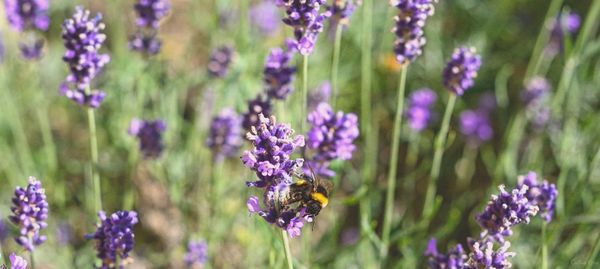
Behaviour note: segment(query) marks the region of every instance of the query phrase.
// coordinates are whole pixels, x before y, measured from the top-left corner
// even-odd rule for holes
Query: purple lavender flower
[[[76,10],[72,18],[65,20],[62,26],[62,36],[66,50],[63,59],[69,66],[70,73],[60,87],[60,93],[81,105],[85,105],[94,108],[98,107],[104,98],[104,92],[96,90],[87,90],[90,86],[91,81],[102,69],[105,64],[109,62],[110,58],[107,54],[99,54],[98,51],[107,37],[101,31],[105,26],[101,21],[102,17],[98,13],[94,19],[89,18],[90,12],[82,7],[76,7]]]
[[[214,77],[221,78],[226,76],[229,70],[229,68],[233,60],[234,54],[235,52],[232,46],[221,46],[214,50],[211,55],[207,66],[208,72],[210,76]]]
[[[266,117],[270,117],[272,107],[271,100],[259,94],[255,99],[248,101],[248,110],[243,116],[242,127],[247,131],[249,131],[260,123],[259,119],[260,119],[259,115],[262,114]]]
[[[9,24],[16,30],[20,32],[27,30],[31,30],[35,28],[42,31],[47,31],[50,21],[48,15],[49,0],[4,0],[5,10]]]
[[[287,49],[276,48],[272,49],[267,57],[263,72],[264,75],[265,89],[266,94],[271,98],[282,100],[286,98],[293,90],[293,86],[292,84],[294,76],[296,72],[296,67],[290,65],[294,55],[295,50],[293,46],[293,41],[287,41]]]
[[[37,40],[31,44],[21,43],[19,44],[19,48],[23,57],[28,60],[36,60],[41,58],[44,44],[44,40],[42,39],[38,39],[40,40]]]
[[[545,53],[550,56],[554,56],[562,51],[564,46],[565,30],[569,34],[574,35],[578,30],[581,24],[581,19],[579,15],[571,11],[565,13],[560,13],[557,18],[553,19],[554,20],[547,25],[550,31],[550,39],[548,43],[545,48]]]
[[[286,230],[290,236],[295,237],[300,235],[304,221],[312,221],[312,216],[306,213],[306,209],[300,206],[294,207],[290,205],[281,206],[278,197],[283,197],[289,192],[292,181],[292,176],[297,168],[302,166],[304,159],[292,159],[291,154],[298,148],[304,146],[304,137],[300,135],[293,137],[293,129],[284,124],[277,124],[273,115],[269,120],[259,113],[259,125],[255,127],[247,134],[247,138],[254,146],[253,150],[245,151],[241,159],[245,166],[256,173],[259,181],[247,182],[247,186],[260,188],[264,190],[263,201],[264,208],[261,207],[257,197],[250,197],[247,203],[250,213],[256,213],[268,222]]]
[[[202,240],[196,241],[190,241],[187,247],[187,251],[184,257],[184,260],[187,266],[190,267],[196,264],[202,265],[206,263],[208,259],[208,254],[206,241]]]
[[[129,135],[136,136],[139,140],[139,146],[145,158],[158,158],[164,149],[164,145],[162,141],[162,134],[166,129],[166,124],[161,120],[147,120],[133,119],[130,124],[128,131]]]
[[[336,159],[347,160],[351,158],[352,154],[356,147],[353,143],[359,134],[358,124],[358,120],[356,115],[352,113],[345,114],[341,111],[334,113],[330,105],[326,103],[320,103],[313,112],[309,113],[307,119],[312,126],[307,135],[307,146],[312,149],[317,149],[317,153],[313,159],[319,161],[330,161]]]
[[[433,0],[392,0],[391,4],[399,10],[399,14],[394,18],[395,22],[395,26],[392,30],[396,36],[394,47],[397,61],[401,64],[408,64],[413,61],[422,54],[422,47],[426,44],[423,28],[428,17],[432,15],[434,11]]]
[[[308,98],[308,111],[310,111],[315,110],[318,105],[323,102],[329,102],[330,97],[331,93],[331,85],[329,81],[324,81],[326,82],[321,83],[318,87],[310,91]]]
[[[252,7],[249,11],[250,22],[259,29],[260,32],[266,35],[270,35],[277,31],[280,22],[278,9],[275,3],[271,1],[263,1]]]
[[[140,27],[154,28],[154,29],[158,28],[160,20],[167,15],[170,9],[170,5],[169,1],[165,0],[138,0],[134,7],[135,10],[138,16],[137,25]]]
[[[212,149],[215,160],[220,160],[224,157],[231,157],[237,154],[238,151],[242,144],[241,125],[242,119],[232,109],[226,108],[221,111],[219,115],[214,118],[211,124],[208,137],[206,143],[207,146]]]
[[[162,42],[157,36],[156,34],[147,35],[140,32],[138,32],[130,36],[128,44],[129,49],[138,52],[148,55],[154,55],[158,54],[161,48]]]
[[[529,186],[523,185],[509,192],[506,191],[504,185],[499,186],[500,195],[492,195],[492,199],[488,203],[484,211],[476,216],[476,220],[484,230],[483,235],[492,237],[499,241],[503,241],[503,237],[508,236],[512,234],[511,228],[520,223],[529,223],[531,217],[535,216],[539,210],[538,206],[531,204],[526,196]]]
[[[448,255],[438,252],[436,244],[436,239],[432,238],[429,242],[426,250],[424,254],[428,259],[428,267],[431,269],[460,269],[464,268],[465,263],[467,259],[467,255],[465,253],[461,244],[457,244],[455,248],[449,250]]]
[[[349,22],[349,17],[353,14],[355,10],[357,5],[354,0],[333,0],[333,4],[327,7],[327,9],[331,14],[331,21],[336,25],[347,25]]]
[[[47,227],[46,220],[48,216],[48,204],[46,200],[45,190],[41,187],[41,182],[30,176],[28,185],[26,189],[19,187],[15,189],[11,210],[12,214],[9,218],[20,230],[20,236],[14,240],[27,251],[33,251],[35,247],[46,241],[46,236],[40,235],[40,230]]]
[[[466,110],[460,114],[459,118],[460,128],[461,133],[466,137],[468,142],[473,145],[478,145],[485,141],[487,141],[491,139],[493,135],[493,130],[491,126],[489,118],[488,113],[480,110]]]
[[[540,213],[541,211],[541,216],[545,221],[549,223],[552,219],[554,212],[556,199],[558,192],[555,185],[550,183],[546,180],[542,180],[542,182],[537,182],[537,174],[534,172],[529,172],[528,174],[523,176],[519,176],[518,180],[519,184],[518,187],[526,186],[528,187],[525,196],[532,205],[539,207]]]
[[[408,108],[406,111],[406,115],[409,126],[414,132],[419,132],[426,128],[432,119],[432,114],[430,110],[431,106],[436,102],[437,96],[434,91],[428,88],[425,88],[414,91],[409,98]]]
[[[481,60],[480,56],[476,54],[475,48],[460,47],[455,50],[450,61],[447,64],[443,72],[443,83],[448,90],[460,96],[464,94],[464,92],[474,85],[474,80],[481,65]]]
[[[319,33],[323,31],[323,22],[332,15],[330,11],[326,10],[325,12],[320,13],[320,7],[325,4],[325,0],[278,0],[279,4],[285,6],[287,15],[283,20],[284,23],[294,28],[294,35],[296,39],[298,52],[303,55],[308,55],[312,53]]]
[[[510,247],[510,242],[506,241],[501,244],[503,245],[496,249],[494,247],[495,243],[493,241],[483,240],[476,241],[471,239],[469,242],[470,253],[465,269],[474,269],[497,268],[497,269],[512,268],[509,259],[515,256],[515,252],[508,252],[508,248]]]
[[[23,258],[19,256],[18,256],[14,253],[9,254],[10,268],[5,267],[4,265],[0,265],[0,268],[3,269],[27,269],[27,265],[28,265],[27,261]]]
[[[130,261],[129,253],[133,250],[135,242],[133,230],[133,226],[138,223],[137,213],[133,211],[118,211],[107,217],[106,213],[101,210],[98,214],[100,222],[95,233],[87,236],[87,238],[96,240],[97,257],[103,262],[99,268],[103,269],[114,268],[118,257],[119,262],[116,266],[121,268]]]

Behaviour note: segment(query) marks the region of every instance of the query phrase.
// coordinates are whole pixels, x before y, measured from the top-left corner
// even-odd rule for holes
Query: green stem
[[[595,260],[598,253],[599,251],[600,253],[600,234],[599,234],[590,253],[586,263],[587,264],[586,269],[592,269],[594,264],[596,264]]]
[[[333,56],[332,69],[331,77],[332,93],[333,93],[332,100],[332,106],[335,110],[337,103],[337,99],[339,92],[338,78],[339,68],[339,60],[340,56],[343,25],[338,23],[336,28],[334,46]]]
[[[437,137],[434,145],[435,149],[434,157],[430,173],[430,177],[429,181],[423,210],[424,216],[429,216],[433,213],[434,199],[435,198],[437,181],[439,176],[442,158],[445,145],[446,139],[448,133],[451,116],[457,97],[456,95],[451,93],[449,98],[443,118],[442,125],[439,133]]]
[[[284,247],[285,255],[287,263],[288,269],[293,269],[293,264],[290,246],[289,245],[289,241],[288,236],[285,230],[283,230],[281,231],[283,243]]]
[[[541,27],[542,27],[538,35],[530,61],[529,61],[524,79],[527,82],[529,79],[537,74],[543,59],[543,51],[549,37],[550,32],[546,29],[546,22],[555,17],[559,10],[562,5],[563,0],[552,0],[545,17]]]
[[[304,55],[303,58],[303,69],[302,74],[303,72],[302,92],[301,117],[300,115],[301,124],[300,133],[304,133],[305,129],[306,121],[307,99],[308,95],[308,55]]]
[[[28,252],[30,253],[30,257],[31,267],[29,268],[34,269],[36,268],[35,264],[34,253],[33,251]]]
[[[97,170],[98,166],[98,148],[96,127],[95,114],[94,108],[88,107],[87,110],[89,131],[90,133],[90,144],[91,164],[91,168],[90,168],[94,194],[95,211],[93,215],[94,215],[102,209],[101,188],[99,175]],[[91,92],[89,85],[86,89],[86,94],[90,94]]]
[[[543,269],[547,269],[548,267],[548,252],[546,235],[547,229],[547,224],[544,220],[544,222],[542,225],[541,237],[542,241],[542,264],[541,268]]]
[[[404,101],[406,81],[406,77],[408,66],[402,66],[398,88],[397,105],[393,128],[392,139],[392,144],[390,162],[387,183],[386,200],[382,232],[382,246],[380,250],[380,257],[383,261],[387,257],[389,245],[389,240],[393,214],[394,196],[396,187],[398,159],[400,143],[400,134]]]

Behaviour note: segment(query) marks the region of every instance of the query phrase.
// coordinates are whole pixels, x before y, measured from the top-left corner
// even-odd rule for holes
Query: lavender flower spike
[[[46,31],[48,29],[50,21],[48,15],[49,0],[4,0],[4,4],[5,10],[9,24],[15,29],[20,32],[27,30],[32,30],[35,28],[42,31]]]
[[[41,187],[41,182],[30,176],[28,186],[24,189],[20,187],[16,187],[12,200],[11,215],[8,219],[20,229],[20,236],[14,240],[27,251],[33,251],[35,247],[46,241],[46,236],[40,235],[40,230],[47,227],[46,220],[48,216],[48,204],[46,200],[45,190]]]
[[[99,13],[95,18],[90,19],[90,12],[80,7],[76,7],[76,10],[72,18],[65,20],[62,26],[62,36],[66,50],[62,60],[69,65],[70,73],[60,87],[60,93],[81,105],[89,106],[94,108],[99,106],[104,98],[104,92],[96,90],[87,90],[90,85],[92,79],[102,70],[103,66],[109,62],[110,58],[107,54],[99,54],[98,51],[107,37],[101,32],[105,27],[101,21],[102,17]]]
[[[121,268],[131,260],[129,254],[133,249],[135,244],[133,230],[133,226],[138,223],[137,213],[132,211],[119,211],[108,216],[102,211],[98,213],[100,222],[95,233],[87,236],[87,238],[96,240],[96,244],[97,256],[102,262],[100,269],[117,268]],[[119,263],[115,265],[118,257]]]
[[[555,184],[551,184],[546,180],[542,180],[542,182],[537,182],[537,174],[534,172],[529,172],[528,174],[523,176],[519,176],[518,181],[519,187],[526,186],[528,187],[527,191],[525,195],[530,203],[535,206],[538,206],[541,213],[541,217],[547,222],[551,221],[554,213],[555,205],[558,192]]]
[[[233,47],[229,46],[221,46],[214,50],[211,55],[209,61],[207,68],[208,69],[208,73],[211,77],[215,77],[220,78],[225,77],[229,71],[229,68],[233,60],[235,51],[234,51]]]
[[[489,240],[478,240],[480,241],[470,240],[469,245],[471,252],[468,260],[465,266],[460,268],[471,269],[484,269],[491,268],[498,269],[511,268],[512,265],[508,259],[517,255],[513,252],[508,252],[508,248],[510,247],[510,242],[507,241],[502,243],[502,246],[497,249],[494,249],[494,242]]]
[[[139,27],[158,28],[160,20],[167,15],[170,9],[170,5],[169,1],[165,0],[138,0],[134,7],[136,12],[138,15],[137,24]]]
[[[186,266],[190,267],[196,264],[202,265],[206,263],[208,259],[208,254],[206,241],[200,240],[198,241],[190,241],[187,247],[187,251],[184,257],[184,259]]]
[[[286,98],[293,90],[293,86],[292,84],[295,72],[297,67],[291,66],[295,50],[292,40],[287,42],[287,49],[276,48],[272,49],[267,57],[263,72],[265,85],[265,91],[270,98],[282,100]]]
[[[166,129],[166,125],[164,121],[160,120],[152,120],[154,121],[147,120],[133,119],[130,124],[128,131],[129,135],[136,136],[139,140],[139,146],[145,158],[158,158],[164,149],[164,145],[162,141],[162,134]]]
[[[15,253],[11,253],[9,256],[10,266],[9,268],[3,265],[0,265],[0,269],[26,269],[28,264],[26,260],[25,259],[21,257],[16,255]]]
[[[336,25],[347,25],[349,22],[349,17],[353,14],[355,10],[357,5],[354,0],[333,0],[332,5],[328,6],[328,11],[332,14],[331,21]]]
[[[259,116],[261,113],[265,117],[271,117],[272,104],[270,99],[263,96],[264,95],[259,95],[254,99],[248,101],[248,111],[243,114],[243,119],[242,124],[243,128],[247,131],[251,131],[252,127],[258,126],[260,118]]]
[[[406,115],[409,126],[414,132],[419,132],[426,128],[431,121],[432,117],[432,113],[430,110],[430,108],[437,99],[436,93],[432,90],[427,88],[423,88],[415,91],[410,95]]]
[[[231,108],[226,108],[221,111],[219,115],[214,118],[211,124],[208,137],[205,144],[212,150],[215,160],[219,161],[225,157],[231,157],[237,154],[238,151],[242,144],[242,137],[241,124],[242,120]]]
[[[320,14],[320,7],[325,4],[326,0],[279,0],[279,3],[286,7],[286,16],[283,20],[284,23],[294,28],[294,33],[297,43],[297,48],[300,53],[305,56],[311,54],[313,50],[319,33],[323,31],[323,23],[327,18],[331,16],[331,12],[326,10],[326,11]]]
[[[447,64],[443,72],[443,83],[448,90],[459,96],[463,95],[465,91],[472,87],[474,84],[474,80],[481,65],[481,58],[476,52],[474,48],[460,47],[455,50],[450,61]]]
[[[428,257],[428,267],[431,269],[456,269],[463,268],[467,259],[467,255],[465,253],[461,244],[457,244],[455,248],[450,250],[448,254],[443,254],[438,252],[436,245],[436,239],[432,238],[429,242],[427,248],[425,252],[425,256]]]
[[[408,64],[413,61],[422,54],[422,48],[426,42],[423,29],[427,18],[432,15],[434,11],[433,0],[392,0],[391,4],[399,10],[399,14],[394,18],[395,22],[395,26],[392,30],[396,36],[394,47],[397,61],[401,64]]]

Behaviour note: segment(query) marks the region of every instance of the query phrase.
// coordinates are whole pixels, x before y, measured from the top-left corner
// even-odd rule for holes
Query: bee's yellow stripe
[[[322,193],[314,192],[316,193],[311,193],[311,198],[321,203],[322,208],[323,207],[327,206],[328,202],[328,198],[324,195]]]
[[[297,180],[296,183],[296,184],[300,186],[300,185],[304,185],[307,184],[306,180],[305,180],[299,179],[301,180]]]

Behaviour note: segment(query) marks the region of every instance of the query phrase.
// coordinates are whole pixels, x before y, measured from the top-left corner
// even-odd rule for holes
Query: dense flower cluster
[[[460,132],[464,135],[470,144],[476,146],[491,139],[493,135],[493,129],[491,125],[490,116],[492,111],[495,107],[495,99],[492,95],[484,94],[480,99],[478,108],[474,110],[467,110],[461,113],[459,117]]]
[[[546,180],[542,180],[542,182],[537,182],[537,174],[534,172],[530,172],[526,175],[518,177],[519,187],[526,186],[528,187],[525,196],[528,200],[530,204],[539,207],[540,214],[543,219],[547,222],[551,222],[554,212],[556,199],[558,192],[555,184],[551,184]]]
[[[254,99],[248,101],[248,110],[243,116],[242,126],[246,131],[250,131],[251,129],[259,124],[259,115],[262,114],[266,117],[271,117],[272,104],[270,99],[263,96],[264,95],[259,95]]]
[[[461,96],[463,93],[474,85],[474,80],[481,65],[481,59],[479,55],[477,55],[474,48],[460,47],[455,50],[450,60],[447,64],[443,71],[443,83],[447,89],[455,94]]]
[[[232,46],[222,46],[217,48],[212,52],[207,66],[209,76],[221,78],[226,76],[229,70],[229,68],[233,60],[234,54],[235,52]]]
[[[252,150],[245,151],[241,159],[245,166],[255,172],[259,180],[252,182],[247,182],[247,186],[259,188],[264,190],[263,201],[263,207],[261,207],[258,197],[252,196],[247,203],[250,213],[256,213],[262,217],[268,222],[286,230],[291,237],[299,236],[304,221],[312,221],[312,217],[305,213],[305,208],[288,205],[281,205],[279,198],[287,192],[292,182],[292,177],[297,169],[303,165],[303,159],[294,159],[290,157],[295,150],[305,145],[303,135],[293,136],[294,130],[285,124],[277,124],[274,117],[266,118],[259,113],[259,125],[255,127],[247,134],[247,139],[254,145]]]
[[[426,128],[432,119],[432,113],[430,109],[435,102],[437,98],[436,93],[432,90],[427,88],[423,88],[415,91],[410,95],[408,103],[408,108],[406,111],[406,115],[409,127],[415,132],[419,132]]]
[[[102,17],[99,13],[95,18],[90,19],[90,12],[78,6],[72,18],[65,20],[62,26],[62,37],[66,51],[63,57],[63,61],[67,63],[69,67],[70,73],[60,87],[60,93],[81,105],[85,105],[95,108],[99,106],[104,98],[104,92],[97,90],[89,90],[91,80],[102,70],[103,66],[109,62],[110,58],[107,54],[99,54],[98,51],[107,37],[101,32],[105,26],[101,21]]]
[[[249,11],[249,18],[251,23],[262,33],[266,35],[270,35],[276,32],[279,27],[280,22],[279,15],[279,9],[273,1],[261,1],[261,2],[252,7]]]
[[[138,17],[136,23],[138,27],[138,31],[130,36],[128,45],[131,50],[146,54],[147,55],[156,55],[160,50],[162,42],[157,36],[157,30],[161,19],[167,15],[170,10],[170,4],[168,0],[138,0],[134,7]]]
[[[267,57],[263,70],[265,86],[265,91],[268,97],[275,99],[283,100],[293,91],[293,87],[292,83],[296,72],[296,67],[291,65],[295,51],[293,41],[287,41],[285,49],[277,48],[272,49]]]
[[[10,267],[7,267],[3,265],[0,265],[0,269],[27,269],[28,264],[26,260],[25,259],[21,257],[16,255],[15,253],[12,253],[9,255]]]
[[[213,152],[215,160],[220,160],[225,157],[231,157],[237,154],[238,151],[242,144],[241,125],[242,119],[231,109],[225,107],[218,116],[214,117],[210,126],[208,137],[206,141],[206,144]]]
[[[562,51],[564,46],[564,42],[565,36],[577,34],[576,33],[579,29],[581,25],[581,19],[579,15],[571,11],[564,13],[560,13],[557,18],[553,19],[554,20],[547,25],[550,31],[550,39],[546,46],[544,50],[548,56],[554,56]]]
[[[35,30],[44,31],[48,29],[50,21],[48,14],[49,2],[48,0],[4,0],[4,6],[9,24],[16,30],[20,32],[28,31],[33,33]],[[21,42],[19,45],[20,50],[23,57],[28,60],[33,60],[41,58],[44,42],[43,38],[28,38],[33,39],[26,42]]]
[[[48,216],[48,204],[46,200],[45,190],[41,187],[41,182],[30,176],[29,182],[26,188],[17,187],[12,198],[11,215],[9,218],[19,229],[21,235],[14,240],[27,251],[33,251],[35,247],[46,241],[46,236],[40,235],[40,230],[47,227],[46,220]]]
[[[336,159],[347,160],[351,158],[356,147],[353,143],[355,139],[359,136],[358,119],[356,115],[352,113],[345,114],[339,110],[336,114],[328,103],[320,103],[317,108],[308,115],[307,120],[311,124],[311,128],[307,134],[307,147],[315,151],[309,162],[310,166],[317,168],[317,173],[325,177],[331,177],[335,174],[327,169],[329,162]]]
[[[542,129],[550,119],[550,109],[547,104],[547,102],[550,96],[551,86],[547,79],[540,77],[533,77],[527,84],[524,91],[522,92],[521,99],[525,106],[525,110],[533,129],[538,130]]]
[[[347,25],[349,22],[349,18],[354,12],[357,6],[354,0],[333,0],[333,4],[327,7],[328,11],[332,14],[331,17],[331,21],[336,25]]]
[[[478,269],[493,268],[498,269],[511,268],[511,264],[509,259],[515,256],[515,252],[508,252],[510,245],[510,241],[503,242],[501,246],[495,249],[496,242],[489,240],[470,240],[469,242],[470,251],[468,260],[464,267],[466,269]]]
[[[283,20],[284,23],[294,28],[294,35],[296,39],[298,52],[303,55],[308,55],[312,53],[319,33],[323,31],[323,24],[326,19],[332,15],[330,11],[320,12],[321,6],[325,4],[326,0],[278,0],[279,4],[284,6],[286,10],[286,16]]]
[[[437,243],[435,238],[431,238],[429,242],[427,248],[425,252],[425,256],[428,257],[428,264],[429,268],[434,269],[456,269],[463,268],[467,260],[467,256],[461,244],[457,244],[455,248],[451,249],[447,254],[443,254],[438,252],[436,244]]]
[[[206,263],[208,259],[208,254],[206,241],[200,240],[198,241],[190,241],[187,247],[187,251],[184,257],[185,264],[189,267],[193,266],[195,264],[201,265]]]
[[[139,140],[139,146],[145,158],[155,158],[159,157],[164,147],[162,139],[162,134],[166,129],[166,125],[164,121],[160,120],[149,121],[137,119],[133,119],[130,124],[128,131],[129,135],[136,136]]]
[[[413,61],[422,54],[422,47],[426,44],[423,28],[428,17],[434,14],[433,0],[392,0],[391,4],[397,8],[399,13],[394,17],[395,25],[392,30],[396,36],[396,39],[394,43],[394,53],[395,51],[397,61],[401,64],[408,64]]]
[[[87,235],[88,239],[92,239],[96,240],[96,245],[97,257],[103,262],[99,268],[103,269],[114,268],[118,257],[119,263],[115,266],[120,268],[129,262],[129,253],[133,250],[135,242],[133,230],[133,226],[138,223],[137,213],[132,211],[119,211],[108,216],[102,211],[98,213],[100,222],[94,234]]]

